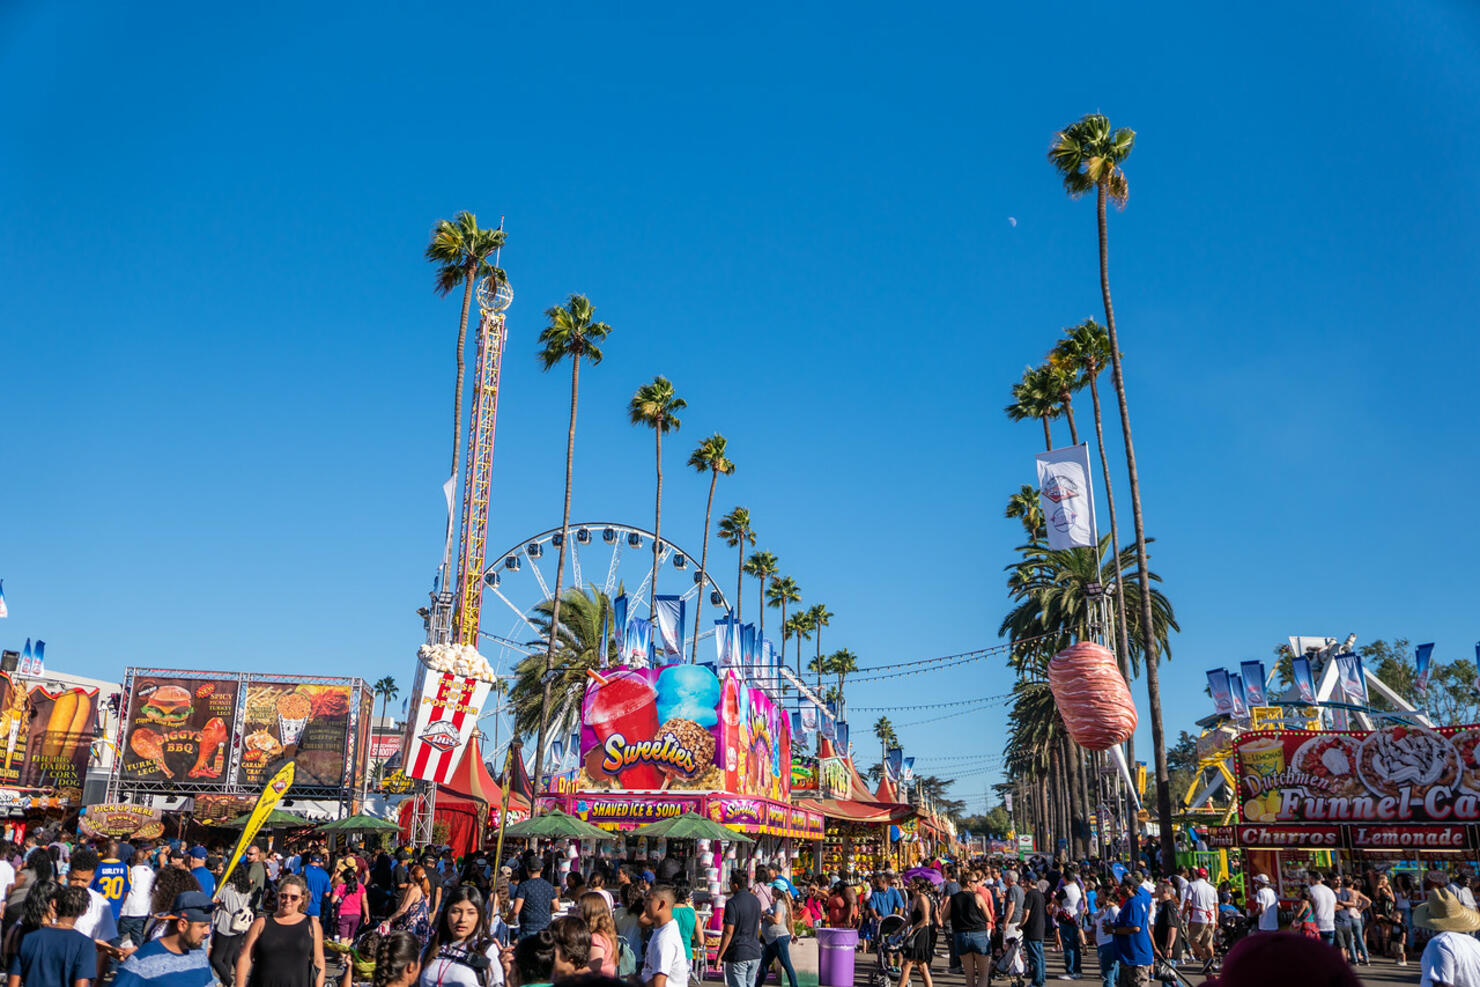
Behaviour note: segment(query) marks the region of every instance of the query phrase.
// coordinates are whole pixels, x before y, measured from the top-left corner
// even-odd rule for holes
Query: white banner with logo
[[[1040,502],[1047,530],[1049,549],[1062,550],[1077,547],[1094,547],[1095,523],[1088,444],[1081,444],[1037,454],[1036,459]]]
[[[409,777],[440,783],[446,782],[456,769],[490,691],[492,683],[480,679],[427,670],[424,689],[420,692],[409,740],[409,750],[403,768]]]

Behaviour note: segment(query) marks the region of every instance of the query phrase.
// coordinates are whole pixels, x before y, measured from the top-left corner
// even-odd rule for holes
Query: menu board
[[[345,782],[347,758],[356,738],[350,731],[351,686],[255,681],[246,682],[246,700],[242,732],[242,752],[237,782],[248,789],[259,788],[284,761],[296,757],[295,787],[321,786],[336,787]]]
[[[129,781],[208,781],[224,779],[236,712],[238,682],[231,679],[202,679],[173,676],[136,678],[129,699],[128,729],[120,766],[120,778]]]

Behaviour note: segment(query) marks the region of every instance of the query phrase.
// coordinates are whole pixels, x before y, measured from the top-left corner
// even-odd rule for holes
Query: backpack
[[[242,935],[249,930],[255,918],[255,914],[250,903],[250,898],[232,887],[228,887],[222,895],[223,899],[230,897],[236,902],[236,906],[230,910],[224,931],[226,935]]]
[[[638,971],[638,960],[636,955],[627,939],[619,935],[617,939],[618,944],[617,977],[623,979],[633,976]]]

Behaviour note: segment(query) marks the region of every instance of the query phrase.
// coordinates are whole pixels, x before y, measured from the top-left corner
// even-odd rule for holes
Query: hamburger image
[[[190,717],[192,710],[192,699],[190,693],[183,688],[173,685],[163,685],[153,691],[146,700],[141,710],[141,720],[168,725],[181,725]]]

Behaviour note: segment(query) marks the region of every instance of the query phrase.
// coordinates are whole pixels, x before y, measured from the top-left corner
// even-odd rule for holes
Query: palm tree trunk
[[[1068,392],[1064,392],[1061,397],[1064,410],[1071,433],[1071,442],[1074,446],[1079,444],[1077,433],[1077,427],[1072,405],[1072,399]]]
[[[735,615],[737,626],[741,621],[741,616],[743,596],[743,571],[745,544],[745,539],[742,533],[738,543],[737,574],[737,588],[735,604]]]
[[[1120,545],[1117,516],[1110,470],[1107,459],[1102,417],[1102,409],[1097,388],[1098,367],[1089,376],[1095,426],[1105,488],[1107,507],[1109,513],[1113,563],[1115,572],[1115,589],[1114,596],[1117,612],[1115,644],[1121,670],[1129,688],[1133,683],[1126,606],[1123,589],[1123,574],[1120,564]],[[1139,821],[1133,812],[1128,814],[1127,824],[1130,842],[1139,846]],[[1135,766],[1134,735],[1126,741],[1125,759],[1128,765]]]
[[[765,574],[758,575],[758,622],[757,649],[761,651],[761,643],[764,638],[764,619],[765,603],[764,599],[765,579]]]
[[[1140,596],[1141,635],[1146,674],[1157,789],[1156,795],[1163,871],[1169,874],[1175,866],[1175,845],[1172,827],[1172,812],[1159,683],[1159,675],[1149,576],[1149,568],[1137,466],[1130,423],[1108,274],[1108,243],[1106,210],[1107,190],[1102,182],[1097,188],[1097,209],[1101,286],[1112,358],[1112,379],[1117,395],[1125,445],[1136,543],[1138,575],[1142,589]]]
[[[1045,451],[1051,451],[1053,447],[1049,421],[1048,417],[1042,417],[1041,422],[1043,427],[1045,440]]]
[[[463,390],[465,371],[465,353],[466,337],[476,265],[467,270],[465,277],[465,291],[461,312],[457,344],[454,418],[452,459],[450,477],[457,478],[460,470],[460,459],[461,419],[463,404]],[[452,544],[450,537],[446,541],[443,563],[444,581],[441,589],[446,590],[451,574],[451,560]],[[449,516],[448,531],[450,535],[452,522]]]
[[[655,425],[656,447],[656,475],[657,479],[656,490],[654,539],[653,544],[653,562],[651,576],[650,603],[650,616],[654,623],[654,629],[656,633],[656,585],[659,563],[661,520],[661,503],[663,476],[662,472],[661,427]]]
[[[552,616],[544,668],[540,717],[533,783],[537,793],[541,784],[543,761],[548,729],[553,655],[558,634],[561,596],[569,532],[570,507],[573,469],[573,452],[577,413],[580,355],[573,355],[569,426],[568,431],[566,478],[564,494],[561,543],[559,548],[556,580],[552,604]],[[537,798],[531,805],[531,815],[538,815]]]
[[[713,497],[717,481],[718,471],[711,469],[711,483],[707,499],[704,531],[701,552],[700,590],[696,600],[693,648],[692,647],[693,662],[697,663],[697,643],[700,632],[700,616],[706,592],[704,583],[707,577],[707,543],[709,535]]]

